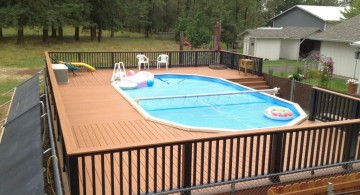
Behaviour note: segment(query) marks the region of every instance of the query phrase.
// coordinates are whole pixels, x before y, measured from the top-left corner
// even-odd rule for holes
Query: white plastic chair
[[[168,68],[168,62],[169,56],[165,54],[160,54],[157,59],[157,69],[160,69],[160,65],[163,64],[167,65],[166,66],[166,71]]]
[[[141,64],[144,64],[144,70],[145,68],[146,63],[149,70],[149,58],[142,54],[140,54],[135,57],[138,59],[138,67],[140,72],[141,68]]]

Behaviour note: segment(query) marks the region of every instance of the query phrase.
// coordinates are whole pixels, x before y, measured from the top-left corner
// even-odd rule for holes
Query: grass
[[[279,59],[281,60],[277,60],[271,61],[267,60],[263,62],[263,66],[266,67],[280,67],[288,65],[289,66],[293,66],[298,65],[301,63],[295,60],[291,60]]]
[[[41,29],[35,28],[25,28],[24,32],[25,36],[25,43],[20,45],[16,44],[16,29],[12,28],[7,28],[3,29],[4,38],[0,43],[0,93],[0,105],[8,101],[11,97],[1,95],[5,89],[5,91],[11,89],[34,74],[42,69],[44,65],[44,51],[154,51],[179,50],[179,45],[175,41],[167,39],[145,38],[143,34],[139,33],[121,32],[115,33],[115,38],[110,38],[110,32],[106,31],[103,32],[103,39],[100,43],[96,40],[92,41],[90,39],[90,32],[86,31],[82,31],[80,34],[80,42],[75,42],[73,36],[74,32],[74,28],[70,27],[64,27],[64,40],[58,40],[54,38],[49,38],[49,44],[42,44]],[[190,50],[190,47],[185,47],[184,50]]]
[[[294,60],[288,60],[280,59],[282,60],[268,61],[264,61],[263,70],[263,72],[267,73],[272,72],[274,76],[285,77],[295,72],[296,68],[294,67],[299,66],[303,66],[301,67],[306,68],[304,64],[302,62]],[[326,88],[336,91],[341,92],[346,92],[347,90],[346,80],[338,78],[332,78],[327,87]],[[303,81],[303,82],[312,85],[317,86],[319,82],[319,78],[306,79],[306,77]]]

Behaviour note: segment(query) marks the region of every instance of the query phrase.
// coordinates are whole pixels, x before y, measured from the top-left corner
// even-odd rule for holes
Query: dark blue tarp
[[[12,103],[10,107],[9,116],[6,123],[2,139],[0,145],[0,195],[15,194],[44,194],[43,168],[42,161],[41,129],[39,95],[39,76],[36,75],[16,88]]]

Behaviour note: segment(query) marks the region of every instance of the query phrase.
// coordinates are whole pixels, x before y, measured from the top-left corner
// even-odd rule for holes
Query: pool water
[[[173,125],[191,129],[208,130],[219,130],[232,131],[280,126],[291,125],[299,120],[299,116],[303,116],[305,114],[298,105],[260,92],[240,94],[193,97],[170,98],[158,99],[143,99],[141,98],[205,94],[223,93],[253,90],[250,88],[221,79],[196,75],[162,74],[160,75],[155,75],[154,85],[151,87],[145,87],[132,90],[120,90],[130,101],[133,105],[139,105],[138,110],[148,117]],[[288,108],[294,113],[293,119],[284,121],[270,119],[264,116],[264,110],[271,106],[280,106]],[[135,103],[136,98],[141,100]]]

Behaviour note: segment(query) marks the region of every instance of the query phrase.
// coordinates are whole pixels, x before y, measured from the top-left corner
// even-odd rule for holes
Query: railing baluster
[[[208,173],[207,182],[208,184],[211,183],[211,174],[212,168],[211,170],[212,155],[212,141],[208,141],[209,144],[208,145],[209,150],[208,153],[208,171],[207,169]]]
[[[257,142],[256,146],[255,161],[255,176],[258,176],[258,170],[259,166],[260,162],[259,164],[260,147],[260,135],[257,135],[256,138]]]
[[[128,175],[128,194],[132,194],[132,157],[131,150],[129,150],[128,153],[128,172],[129,170]]]
[[[91,167],[92,179],[93,195],[96,195],[96,182],[95,179],[96,181],[95,173],[96,175],[95,171],[96,173],[95,166],[95,161],[94,157],[95,159],[94,155],[91,155]]]
[[[104,154],[102,154],[100,155],[101,163],[101,182],[102,190],[102,194],[105,195],[105,170],[104,165],[105,167],[104,162]]]
[[[194,143],[194,156],[193,163],[194,161],[193,172],[193,181],[192,185],[194,186],[196,185],[197,167],[197,143]]]
[[[221,181],[225,181],[225,171],[226,159],[226,155],[227,139],[223,139],[223,149],[222,154],[223,152],[222,157],[222,162],[221,177]]]
[[[83,194],[85,195],[87,194],[86,179],[87,178],[86,175],[86,169],[85,160],[85,156],[83,156],[81,157],[82,173],[82,184]]]
[[[170,180],[170,190],[174,189],[173,188],[173,149],[174,151],[173,146],[172,144],[170,147],[170,168],[169,172]]]
[[[295,170],[296,164],[297,155],[296,155],[298,152],[298,142],[299,132],[294,132],[295,137],[294,144],[294,149],[292,163],[292,170]],[[298,160],[299,162],[299,159]]]
[[[201,153],[200,168],[200,185],[204,184],[203,183],[204,171],[204,160],[205,146],[204,147],[205,143],[203,140],[201,143],[200,141],[201,145]]]
[[[162,180],[161,178],[162,182],[162,191],[165,191],[165,177],[166,163],[165,165],[166,159],[165,160],[166,156],[165,151],[165,146],[162,146]]]
[[[141,168],[140,161],[140,151],[141,153],[140,149],[137,149],[137,167],[136,165],[137,171],[137,194],[140,194],[141,192],[140,185],[141,187],[141,176],[140,172]]]
[[[248,176],[251,177],[252,177],[252,173],[253,157],[253,150],[254,146],[253,148],[254,137],[252,135],[250,138],[250,142],[249,146],[250,150],[249,155],[249,159],[248,163],[249,161],[248,168]]]
[[[181,187],[181,145],[179,144],[177,145],[178,151],[178,157],[177,155],[178,160],[177,164],[178,168],[177,173],[177,188],[180,189]]]
[[[325,163],[328,164],[329,164],[330,161],[331,163],[331,153],[334,153],[334,149],[335,145],[334,147],[333,134],[333,130],[334,132],[333,128],[327,128],[325,132],[330,132],[328,133],[329,135],[328,142],[327,146],[328,146],[327,154],[327,158]]]
[[[153,175],[154,173],[154,179],[153,177],[154,181],[154,187],[153,185],[154,189],[153,190],[156,194],[157,190],[157,149],[156,147],[152,148],[154,149],[154,170]]]
[[[230,147],[229,157],[228,164],[229,162],[228,171],[228,180],[231,180],[232,178],[232,173],[233,169],[232,165],[233,157],[233,146],[234,148],[233,142],[234,138],[231,138],[230,140],[230,144],[229,148]],[[225,170],[224,171],[225,173]]]
[[[317,143],[316,141],[317,145],[316,150],[315,162],[315,166],[318,166],[319,164],[320,151],[321,137],[321,131],[322,133],[321,129],[317,129],[316,131],[318,133],[316,133],[318,138],[317,139]]]
[[[265,164],[266,154],[267,138],[267,134],[266,134],[262,136],[263,138],[263,145],[262,152],[262,156],[261,160],[262,159],[261,174],[262,175],[264,175],[265,171]]]
[[[299,132],[298,136],[300,133],[301,132],[300,140],[299,153],[299,157],[297,163],[298,163],[297,166],[298,169],[302,168],[301,164],[303,160],[303,151],[305,135],[305,131],[301,131]]]
[[[286,139],[288,143],[287,152],[286,170],[287,171],[291,170],[290,169],[290,165],[291,159],[292,150],[293,146],[292,147],[293,132],[287,133],[288,136],[285,136],[285,140]]]
[[[214,169],[215,173],[215,182],[219,181],[218,180],[218,173],[219,169],[218,171],[219,159],[219,139],[217,139],[215,143],[215,171]]]
[[[111,194],[115,194],[115,190],[114,188],[115,184],[114,179],[115,175],[114,168],[114,160],[113,156],[114,154],[112,151],[110,154],[110,170],[111,184],[110,182],[111,190]]]
[[[121,150],[119,153],[119,173],[120,187],[119,185],[120,189],[120,194],[122,195],[123,193],[123,153]]]
[[[146,148],[145,151],[145,193],[148,194],[149,192],[149,148]]]
[[[244,139],[243,145],[243,149],[242,162],[242,178],[245,178],[246,162],[247,145],[247,141],[248,137],[244,137],[243,139]]]
[[[240,147],[240,137],[237,137],[237,142],[236,151],[236,155],[235,170],[235,179],[238,179],[239,171],[239,163]]]

